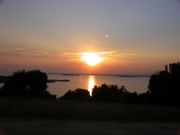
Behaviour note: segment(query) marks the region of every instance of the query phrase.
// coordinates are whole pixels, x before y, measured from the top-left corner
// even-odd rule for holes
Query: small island
[[[69,82],[71,80],[66,79],[60,80],[52,79],[50,79],[46,82],[49,83],[62,82]]]
[[[48,79],[47,82],[48,83],[62,82],[69,82],[71,80],[67,79],[61,79],[63,80],[55,79]],[[0,76],[0,83],[5,83],[6,79],[7,81],[8,76]]]

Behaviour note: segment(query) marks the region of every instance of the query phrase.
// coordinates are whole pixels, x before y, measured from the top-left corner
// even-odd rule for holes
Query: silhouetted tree
[[[67,92],[61,97],[60,96],[60,100],[69,100],[84,101],[88,101],[90,99],[90,95],[88,90],[82,89],[78,89],[80,88],[73,90],[75,91],[70,90]]]
[[[0,83],[4,83],[7,79],[7,77],[5,76],[0,76]]]
[[[121,86],[119,89],[117,85],[112,85],[102,84],[102,85],[98,87],[99,86],[95,86],[93,89],[92,94],[92,99],[96,101],[111,101],[115,102],[113,101],[124,102],[133,102],[137,101],[137,94],[135,93],[131,93],[126,90],[125,86]]]
[[[27,71],[27,72],[23,70],[23,71],[14,72],[13,75],[9,76],[5,82],[3,87],[2,88],[1,92],[0,90],[0,95],[5,96],[16,96],[29,97],[33,97],[50,98],[55,98],[55,96],[51,95],[50,94],[46,89],[47,89],[47,81],[48,77],[47,77],[46,73],[44,73],[38,70]]]
[[[47,82],[48,78],[46,74],[46,73],[41,72],[37,70],[33,70],[35,71],[30,71],[26,73],[28,83],[27,87],[32,91],[30,92],[34,95],[35,94],[41,96],[46,91],[47,87]]]
[[[150,77],[149,84],[148,89],[149,87],[149,92],[151,96],[151,101],[155,102],[153,103],[168,104],[180,104],[180,63],[172,63],[165,67],[165,70],[161,71],[156,74],[154,74]]]

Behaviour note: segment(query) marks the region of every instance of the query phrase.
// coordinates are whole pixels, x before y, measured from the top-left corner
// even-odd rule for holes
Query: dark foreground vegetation
[[[161,104],[169,104],[180,105],[180,63],[173,63],[166,66],[165,65],[165,70],[163,70],[157,73],[152,75],[149,81],[149,93],[151,97],[151,101],[154,103]]]
[[[59,99],[55,96],[50,94],[47,90],[47,81],[48,81],[46,73],[44,73],[38,70],[28,71],[23,71],[17,72],[7,78],[3,86],[0,90],[0,117],[34,118],[58,119],[81,120],[107,120],[130,121],[180,121],[180,107],[179,109],[180,101],[180,63],[175,63],[167,66],[164,70],[159,72],[155,74],[150,77],[149,85],[149,89],[146,93],[140,94],[130,92],[123,86],[119,87],[116,85],[111,85],[103,84],[100,86],[95,86],[92,92],[92,97],[87,90],[81,89],[70,90],[61,97]]]
[[[42,72],[38,70],[34,70],[30,71],[24,71],[14,72],[14,74],[6,78],[6,80],[3,86],[0,91],[0,96],[11,97],[28,97],[37,98],[54,99],[57,97],[55,96],[50,94],[47,90],[47,85],[48,79],[47,74]]]
[[[163,70],[157,73],[152,75],[150,78],[148,87],[149,89],[146,93],[138,94],[135,92],[130,92],[124,87],[126,86],[121,86],[119,89],[117,85],[111,85],[103,84],[100,86],[96,86],[94,87],[92,92],[92,96],[90,96],[87,90],[83,90],[83,89],[79,90],[77,89],[74,91],[71,90],[66,93],[64,93],[66,94],[59,99],[64,100],[71,100],[88,101],[86,100],[93,101],[111,102],[130,103],[148,103],[162,105],[180,105],[180,63],[173,63],[165,67],[165,70]]]
[[[180,63],[172,63],[165,67],[165,69],[151,76],[149,82],[149,89],[146,93],[138,94],[134,92],[130,92],[124,87],[126,86],[121,86],[119,89],[117,85],[111,85],[103,84],[100,86],[94,86],[91,97],[88,91],[80,88],[74,90],[70,90],[61,97],[57,99],[55,95],[51,95],[47,90],[47,86],[48,80],[47,74],[42,72],[38,70],[26,71],[22,71],[16,72],[12,75],[8,77],[1,77],[0,80],[5,81],[3,86],[0,90],[0,97],[13,97],[17,98],[18,97],[39,98],[50,99],[59,100],[88,101],[94,102],[96,101],[105,102],[109,102],[132,103],[149,103],[165,105],[180,105]]]
[[[117,85],[111,85],[103,84],[100,86],[96,86],[94,87],[92,92],[92,96],[91,97],[89,91],[83,89],[75,89],[74,91],[70,90],[63,95],[63,96],[58,99],[60,100],[64,100],[81,101],[86,101],[97,102],[95,101],[102,102],[113,102],[130,103],[136,103],[140,101],[138,98],[138,94],[134,92],[132,93],[127,91],[125,87],[123,86],[122,85],[119,89]]]
[[[73,120],[68,121],[44,120],[36,120],[30,121],[32,120],[6,119],[0,119],[1,135],[179,135],[179,129],[180,125],[179,123],[175,123],[153,122],[128,122],[108,121],[71,121]]]
[[[0,83],[4,83],[7,79],[7,76],[0,76]]]
[[[164,122],[162,121],[171,122],[180,122],[180,108],[175,106],[160,106],[148,104],[126,104],[114,102],[92,102],[64,101],[58,102],[60,101],[55,100],[24,98],[8,99],[10,98],[0,98],[0,117],[13,118],[20,118],[30,120],[35,119],[33,120],[40,119],[44,120],[48,119],[61,120],[101,120],[99,121],[106,120],[115,120],[120,122],[127,121],[151,122],[159,121]]]

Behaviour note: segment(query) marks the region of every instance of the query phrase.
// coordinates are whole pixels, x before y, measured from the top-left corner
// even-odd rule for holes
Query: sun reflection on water
[[[91,97],[92,95],[92,91],[95,85],[95,81],[94,76],[90,76],[88,82],[88,92],[89,90]]]

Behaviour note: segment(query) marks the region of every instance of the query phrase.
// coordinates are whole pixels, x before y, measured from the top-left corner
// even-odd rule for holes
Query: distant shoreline
[[[61,75],[66,76],[81,76],[82,75],[87,76],[85,75],[90,76],[90,75],[99,76],[107,76],[122,77],[149,77],[152,75],[144,74],[145,75],[137,74],[98,74],[94,73],[90,74],[74,73],[59,73],[51,72],[47,72],[47,74]],[[0,80],[4,79],[3,80],[5,79],[3,78],[5,78],[9,75],[0,75]]]
[[[121,75],[107,74],[84,74],[70,73],[46,73],[49,74],[54,74],[59,75],[70,76],[74,76],[87,75],[101,76],[109,76],[122,77],[149,77],[152,75],[129,75],[127,74],[123,75],[119,74]]]
[[[71,76],[92,76],[90,75],[97,76],[107,76],[120,77],[127,78],[125,77],[129,78],[127,77],[136,78],[141,78],[139,77],[145,78],[143,77],[147,78],[145,77],[150,77],[150,75],[120,75],[106,74],[82,74],[68,73],[47,73],[48,75],[52,74],[56,75]],[[49,78],[48,83],[61,82],[69,82],[70,80],[69,79],[57,80],[54,79],[50,79]],[[8,76],[1,76],[0,74],[0,83],[4,83]]]
[[[48,79],[47,83],[51,83],[60,82],[69,82],[71,80],[67,79],[60,80],[54,79]],[[3,83],[7,80],[8,76],[0,76],[0,83]]]

